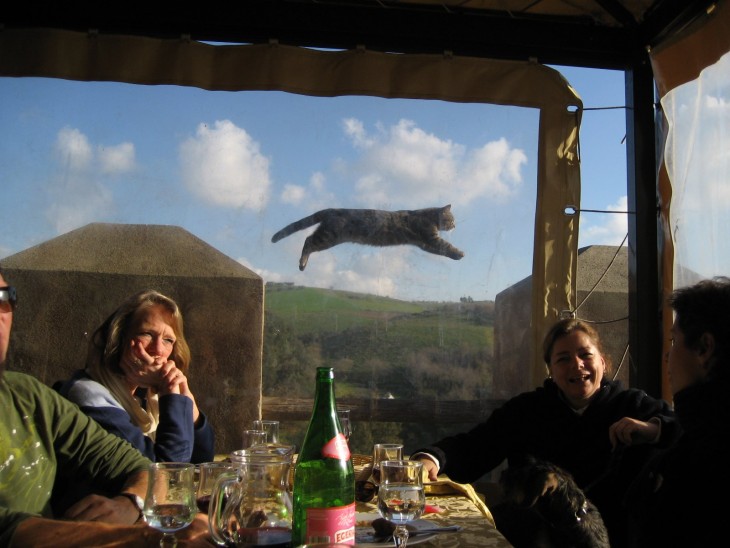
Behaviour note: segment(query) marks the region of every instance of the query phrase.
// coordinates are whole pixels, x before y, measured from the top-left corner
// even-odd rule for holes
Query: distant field
[[[334,367],[338,401],[377,401],[382,398],[409,401],[472,401],[488,398],[491,392],[492,380],[494,302],[411,302],[357,293],[270,283],[266,285],[263,377],[265,395],[283,398],[311,398],[314,385],[314,371],[318,365]],[[407,418],[393,417],[393,423],[359,421],[353,441],[360,450],[369,450],[374,439],[388,439],[389,434],[418,445],[440,435],[438,424],[406,424]]]
[[[419,347],[428,346],[444,347],[463,344],[481,346],[492,345],[493,303],[458,303],[412,302],[351,292],[275,284],[267,284],[265,303],[266,312],[288,323],[299,336],[335,334],[358,329],[364,336],[394,339],[407,339],[409,346]]]

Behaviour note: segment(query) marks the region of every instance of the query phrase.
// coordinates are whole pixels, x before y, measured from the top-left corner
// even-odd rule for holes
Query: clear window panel
[[[522,363],[525,373],[500,371],[495,356],[495,318],[500,314],[530,318],[530,291],[508,301],[509,310],[497,311],[500,298],[524,285],[532,274],[539,112],[533,109],[472,103],[366,97],[312,97],[276,92],[213,92],[192,88],[30,78],[0,78],[0,121],[5,130],[0,142],[6,230],[0,244],[0,257],[11,255],[93,222],[178,225],[262,277],[266,284],[263,361],[263,418],[282,418],[282,438],[299,444],[310,413],[316,365],[333,366],[339,405],[353,408],[352,451],[369,454],[373,442],[404,440],[407,451],[483,421],[496,404],[525,388],[510,380],[529,377],[530,363]],[[315,228],[304,228],[274,243],[271,236],[288,224],[325,209],[417,210],[451,205],[456,227],[438,234],[465,254],[459,261],[420,249],[423,236],[401,234],[404,244],[380,247],[378,233],[362,226],[365,243],[343,243],[311,254],[304,271],[298,266],[305,239]],[[620,199],[599,195],[599,209]],[[521,339],[506,337],[513,351],[525,344]]]

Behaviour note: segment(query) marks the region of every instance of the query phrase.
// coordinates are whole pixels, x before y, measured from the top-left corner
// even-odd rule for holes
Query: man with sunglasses
[[[141,522],[141,498],[145,495],[149,460],[127,442],[108,432],[53,390],[29,375],[5,370],[14,310],[18,301],[17,291],[7,283],[0,269],[0,546],[55,546],[60,547],[85,545],[102,546],[158,546],[161,534]],[[56,474],[60,469],[76,472],[79,478],[92,481],[100,494],[87,496],[69,508],[64,516],[53,516],[49,506]],[[209,546],[207,521],[199,515],[193,524],[178,535],[180,546]]]

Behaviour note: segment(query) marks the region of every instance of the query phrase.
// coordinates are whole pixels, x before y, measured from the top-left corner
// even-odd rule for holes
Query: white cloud
[[[126,173],[134,168],[135,164],[134,144],[124,143],[112,146],[92,145],[86,135],[76,128],[65,127],[59,131],[54,147],[59,169],[56,178],[49,182],[48,194],[52,202],[45,212],[45,216],[58,233],[63,233],[104,217],[114,207],[112,192],[104,183],[104,176]]]
[[[306,186],[286,184],[280,196],[281,202],[292,205],[299,206],[309,211],[314,211],[329,207],[333,207],[336,202],[336,198],[334,194],[328,191],[326,185],[325,175],[320,172],[315,172],[310,178],[309,184]]]
[[[512,148],[504,138],[484,144],[481,148],[470,150],[462,145],[426,132],[412,121],[403,119],[389,129],[378,128],[374,135],[367,135],[361,121],[350,119],[345,124],[345,132],[362,155],[352,169],[356,174],[356,200],[369,207],[383,207],[391,203],[407,203],[414,207],[427,207],[449,203],[456,205],[466,204],[479,197],[486,196],[493,200],[504,200],[513,195],[522,183],[522,167],[528,160],[523,150]]]
[[[91,168],[93,157],[92,148],[86,136],[77,129],[66,127],[59,131],[56,141],[55,149],[61,168],[70,172],[84,172]]]
[[[131,143],[123,143],[116,146],[106,147],[97,147],[97,154],[101,172],[107,174],[121,174],[126,173],[134,169],[135,165],[135,146]]]
[[[281,201],[284,203],[294,205],[299,205],[304,199],[306,195],[306,188],[298,185],[286,184],[281,194]]]
[[[220,206],[261,210],[268,202],[271,183],[269,171],[270,159],[261,153],[259,145],[245,130],[236,126],[228,120],[214,122],[213,127],[203,124],[199,125],[195,136],[188,139],[180,145],[180,160],[184,184],[194,193],[209,203]]]
[[[606,245],[617,246],[621,244],[625,237],[628,231],[628,215],[617,213],[582,213],[580,219],[579,246],[584,247],[590,245]],[[611,211],[624,212],[628,210],[627,197],[623,195],[615,204],[606,206],[606,211]],[[597,220],[601,221],[600,224],[590,224]]]
[[[421,284],[425,282],[420,277],[431,277],[413,268],[413,255],[422,251],[405,246],[374,248],[345,244],[329,250],[310,255],[307,267],[303,272],[298,272],[299,242],[294,250],[294,244],[288,246],[286,252],[291,258],[292,268],[297,270],[284,273],[253,267],[245,260],[239,258],[240,262],[257,273],[267,282],[277,282],[288,281],[302,286],[352,291],[394,298],[406,298],[412,290],[414,283]],[[442,258],[431,258],[438,261]]]
[[[354,118],[343,119],[343,127],[345,134],[351,138],[355,146],[359,148],[368,148],[374,144],[373,140],[368,138],[362,122]]]

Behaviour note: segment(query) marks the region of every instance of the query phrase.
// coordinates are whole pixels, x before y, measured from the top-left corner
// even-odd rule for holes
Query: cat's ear
[[[451,207],[451,204],[449,204],[445,206],[441,209],[444,211],[450,211]]]

